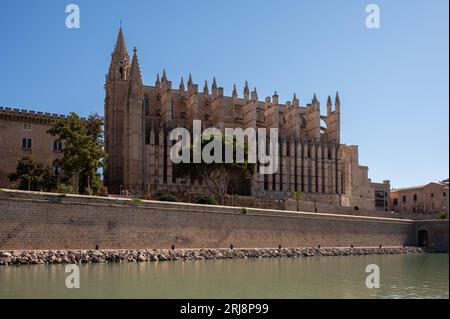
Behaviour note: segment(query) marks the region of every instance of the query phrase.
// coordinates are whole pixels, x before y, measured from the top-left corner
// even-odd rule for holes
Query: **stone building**
[[[379,211],[391,212],[392,211],[391,207],[390,192],[390,182],[389,180],[385,180],[381,183],[372,183],[372,187],[374,188],[375,209]]]
[[[153,192],[196,193],[208,193],[208,185],[197,180],[181,179],[173,176],[169,151],[174,142],[169,139],[168,133],[172,128],[181,127],[192,129],[192,120],[201,120],[204,127],[229,128],[279,128],[280,162],[278,171],[271,175],[255,174],[249,181],[237,175],[228,184],[229,193],[269,198],[283,198],[295,191],[307,193],[321,200],[334,203],[373,209],[375,205],[375,189],[368,177],[368,168],[358,164],[358,146],[340,144],[340,129],[341,103],[337,92],[334,100],[329,96],[326,103],[326,114],[321,114],[321,104],[315,95],[303,107],[295,93],[291,101],[281,103],[276,92],[260,102],[256,88],[250,90],[247,81],[240,97],[235,85],[231,96],[225,96],[223,88],[213,79],[211,86],[206,82],[201,90],[190,74],[186,83],[182,77],[177,88],[173,86],[165,71],[157,75],[154,85],[145,85],[142,80],[136,48],[131,60],[127,51],[123,33],[120,28],[105,84],[105,142],[108,155],[105,176],[105,183],[111,193],[118,193],[125,189],[140,196],[149,189]]]
[[[8,177],[9,174],[15,172],[19,160],[28,154],[32,153],[36,159],[46,165],[53,167],[54,174],[61,174],[62,142],[56,142],[54,137],[47,133],[55,121],[65,116],[54,114],[18,109],[0,107],[0,187],[11,187]]]
[[[390,193],[392,210],[399,213],[414,214],[422,214],[440,212],[448,212],[448,179],[440,182],[431,182],[425,185],[394,189],[392,189]]]

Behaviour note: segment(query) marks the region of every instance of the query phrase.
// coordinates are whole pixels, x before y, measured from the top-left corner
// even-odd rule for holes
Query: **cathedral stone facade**
[[[271,175],[256,174],[249,180],[235,175],[228,186],[228,193],[276,199],[288,196],[295,191],[302,192],[315,199],[350,206],[355,205],[366,208],[374,208],[374,187],[368,177],[368,167],[358,165],[358,146],[341,144],[340,137],[341,104],[337,92],[334,98],[328,97],[325,116],[321,112],[321,104],[315,95],[310,102],[302,107],[295,93],[291,102],[280,103],[277,92],[261,101],[255,89],[251,90],[246,82],[241,96],[234,87],[231,96],[225,96],[223,88],[218,86],[214,78],[210,87],[206,81],[202,89],[194,83],[191,74],[186,82],[181,78],[178,87],[174,87],[164,71],[161,76],[157,76],[154,85],[145,85],[142,80],[136,48],[131,59],[127,51],[123,32],[120,28],[105,85],[105,140],[108,157],[105,175],[105,184],[111,193],[130,192],[140,196],[148,191],[155,193],[167,192],[200,194],[208,192],[209,188],[205,182],[175,177],[172,173],[172,163],[170,157],[170,149],[175,142],[169,139],[169,133],[172,128],[181,127],[192,129],[192,120],[201,120],[204,127],[229,128],[279,128],[280,161],[278,171]]]

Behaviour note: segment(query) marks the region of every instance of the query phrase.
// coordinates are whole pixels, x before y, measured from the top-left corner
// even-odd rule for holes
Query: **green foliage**
[[[207,196],[200,196],[195,203],[200,204],[217,205],[218,205],[218,202],[214,198]]]
[[[81,118],[75,113],[71,113],[69,117],[65,119],[59,119],[48,132],[55,137],[57,141],[63,141],[63,156],[62,163],[66,182],[70,181],[75,185],[74,189],[75,193],[95,194],[99,192],[101,186],[100,175],[97,170],[103,166],[103,160],[105,156],[103,149],[103,132],[102,128],[103,124],[103,120],[96,114],[91,115],[87,120]]]
[[[51,189],[56,183],[56,178],[52,175],[51,168],[43,165],[43,164],[37,161],[33,154],[28,154],[19,160],[16,168],[16,172],[11,174],[8,176],[10,181],[19,181],[18,188],[22,190],[43,191],[47,191]]]
[[[297,201],[303,201],[305,200],[303,194],[301,192],[295,191],[293,192],[292,193],[292,197]]]
[[[444,211],[442,212],[440,212],[439,217],[441,219],[448,219],[448,212]]]
[[[133,197],[132,202],[141,202],[144,200],[140,198],[134,198]]]
[[[189,163],[174,163],[173,168],[173,174],[177,177],[190,177],[191,179],[206,180],[212,186],[211,191],[220,199],[220,203],[223,204],[225,195],[227,191],[228,182],[232,173],[237,173],[249,179],[256,171],[256,164],[248,162],[248,143],[242,145],[238,143],[236,137],[231,140],[224,136],[218,137],[211,136],[210,139],[201,140],[201,145],[190,145],[180,151],[180,155],[184,151],[190,155],[190,159]],[[206,163],[201,155],[206,146],[213,141],[221,144],[222,152],[222,163]],[[233,158],[234,162],[230,163],[225,163],[226,148],[233,149]],[[235,161],[236,157],[236,151],[238,148],[242,149],[244,154],[244,160],[242,164]],[[192,163],[195,157],[201,158],[201,163]]]
[[[71,185],[67,185],[67,184],[62,183],[60,184],[59,184],[57,189],[58,193],[67,194],[72,194],[73,192],[73,187]]]
[[[244,208],[241,209],[241,213],[243,214],[247,214],[248,213],[248,209],[244,207]]]
[[[160,201],[176,202],[180,202],[179,198],[176,196],[172,194],[163,194],[158,197],[159,202]]]

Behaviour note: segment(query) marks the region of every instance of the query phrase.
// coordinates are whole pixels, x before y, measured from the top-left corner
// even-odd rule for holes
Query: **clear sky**
[[[295,91],[302,106],[310,101],[314,92],[322,103],[322,112],[325,111],[326,97],[339,91],[341,98],[341,139],[343,143],[359,145],[360,164],[369,166],[369,174],[373,181],[390,179],[393,187],[409,186],[447,178],[449,174],[449,7],[448,0],[370,0],[263,1],[259,0],[121,1],[83,0],[61,1],[57,0],[23,1],[2,1],[0,8],[0,105],[58,113],[76,112],[85,116],[95,111],[103,115],[104,83],[121,18],[129,54],[136,45],[144,82],[153,85],[156,74],[165,68],[169,79],[177,87],[181,76],[187,77],[190,71],[201,89],[206,78],[210,84],[214,75],[228,96],[236,82],[240,95],[246,79],[251,87],[257,87],[260,100],[277,90],[282,102],[290,100]],[[67,29],[65,6],[75,2],[81,10],[81,29]],[[381,16],[380,29],[366,29],[366,5],[370,3],[379,4]]]

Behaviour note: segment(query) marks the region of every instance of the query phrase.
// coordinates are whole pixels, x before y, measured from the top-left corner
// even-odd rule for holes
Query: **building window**
[[[31,149],[32,147],[32,139],[28,138],[23,138],[22,141],[22,148],[27,149]]]
[[[435,197],[434,196],[434,193],[431,193],[431,198]]]
[[[417,194],[414,194],[413,197],[413,201],[416,202],[417,202]]]
[[[416,213],[416,208],[413,208],[413,213]]]
[[[393,205],[398,205],[398,199],[396,198],[394,199],[393,200]]]
[[[443,197],[446,197],[446,192],[443,192]]]
[[[31,130],[31,123],[24,123],[24,130]]]
[[[150,115],[150,112],[149,97],[146,93],[144,96],[143,102],[144,108],[144,114],[146,115]]]
[[[62,142],[60,141],[54,141],[53,144],[53,151],[62,151]]]
[[[403,195],[402,198],[402,202],[405,203],[406,203],[406,195]]]

